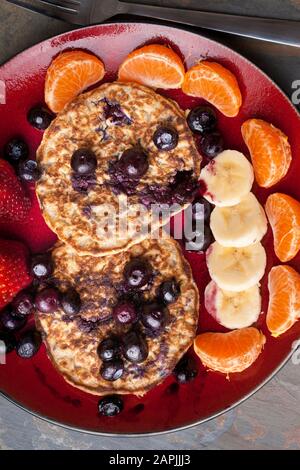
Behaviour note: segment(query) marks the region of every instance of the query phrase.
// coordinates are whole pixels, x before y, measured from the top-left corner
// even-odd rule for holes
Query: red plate
[[[269,193],[278,190],[286,192],[300,200],[299,176],[300,172],[300,118],[288,99],[266,75],[242,56],[216,42],[186,31],[160,25],[120,23],[89,27],[64,34],[39,44],[20,54],[0,68],[0,79],[6,83],[6,104],[0,106],[0,142],[1,148],[10,137],[20,135],[28,142],[33,157],[43,135],[27,123],[26,114],[33,105],[43,102],[44,81],[47,68],[57,53],[68,48],[82,48],[93,52],[105,62],[107,73],[105,80],[112,80],[120,63],[129,52],[147,42],[167,42],[184,56],[187,68],[193,65],[200,57],[213,59],[225,65],[236,74],[243,96],[243,107],[237,118],[230,119],[218,114],[219,126],[225,138],[226,147],[247,152],[241,137],[240,128],[243,121],[251,117],[259,117],[271,122],[288,135],[293,151],[293,162],[287,177],[270,191],[254,188],[262,204]],[[21,360],[14,352],[9,355],[6,365],[0,365],[0,391],[11,400],[31,412],[59,424],[95,433],[131,434],[166,432],[202,422],[227,410],[251,395],[267,381],[290,357],[293,343],[300,335],[300,322],[279,339],[272,339],[265,326],[265,316],[261,315],[258,325],[267,337],[265,349],[255,364],[243,373],[231,375],[229,382],[224,375],[206,371],[200,366],[199,376],[191,383],[176,387],[172,376],[141,399],[129,395],[124,398],[124,412],[113,418],[100,417],[97,411],[98,398],[80,391],[67,384],[55,370],[48,359],[44,347],[31,361]],[[0,226],[0,235],[23,239],[34,253],[46,249],[55,241],[55,237],[45,224],[35,201],[30,220],[27,225]],[[203,300],[203,291],[209,279],[203,255],[187,254]],[[268,297],[266,285],[268,269],[279,262],[273,253],[272,236],[269,231],[263,242],[268,254],[268,267],[262,283],[264,313],[267,307]],[[222,331],[221,327],[201,307],[199,331],[211,330]],[[163,93],[174,98],[184,109],[202,101],[188,98],[179,91]],[[300,255],[290,263],[300,271]],[[32,189],[32,197],[36,198]]]

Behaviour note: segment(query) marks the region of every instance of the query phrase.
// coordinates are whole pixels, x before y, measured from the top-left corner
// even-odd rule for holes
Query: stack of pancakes
[[[198,291],[193,279],[190,267],[184,258],[178,243],[166,235],[152,238],[151,232],[140,229],[140,225],[147,226],[151,224],[152,236],[156,228],[169,221],[167,216],[154,219],[150,206],[143,207],[142,218],[139,209],[140,199],[138,195],[143,193],[146,188],[165,188],[181,171],[198,180],[200,169],[200,158],[183,112],[176,104],[151,90],[137,84],[114,82],[79,96],[60,113],[47,130],[37,154],[37,159],[43,174],[37,185],[37,194],[44,217],[49,226],[58,236],[60,240],[51,252],[55,264],[54,281],[62,290],[72,286],[80,295],[82,302],[81,310],[75,321],[68,319],[61,309],[53,314],[37,314],[37,323],[44,336],[49,356],[57,369],[69,383],[90,393],[101,395],[113,393],[131,393],[142,395],[170,374],[181,357],[190,346],[196,333],[199,306]],[[105,381],[99,373],[101,361],[97,353],[97,347],[102,340],[113,334],[121,336],[124,329],[111,315],[118,298],[118,289],[126,263],[135,257],[141,257],[149,262],[155,275],[153,281],[144,293],[146,300],[154,300],[159,284],[174,277],[180,286],[180,294],[177,300],[168,306],[171,319],[159,334],[146,338],[149,354],[145,361],[137,364],[127,363],[122,377],[113,382]],[[149,167],[146,173],[140,180],[134,194],[127,196],[111,184],[110,163],[118,158],[126,149],[140,145],[148,155]],[[78,148],[89,148],[97,156],[96,182],[86,191],[77,191],[72,182],[71,156]],[[153,142],[152,137],[157,128],[164,125],[172,126],[179,133],[178,145],[172,150],[158,150]],[[110,230],[110,224],[103,222],[109,219],[115,207],[114,228],[125,218],[127,222],[127,231]],[[122,110],[123,120],[117,121],[107,111],[108,104]],[[174,213],[184,208],[191,201],[185,201]]]

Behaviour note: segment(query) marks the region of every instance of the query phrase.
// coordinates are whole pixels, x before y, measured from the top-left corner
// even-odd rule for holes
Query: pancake
[[[63,291],[73,286],[80,295],[82,302],[81,310],[75,317],[69,317],[61,310],[51,314],[36,312],[36,323],[43,336],[49,357],[56,368],[68,383],[91,394],[102,395],[114,393],[142,395],[165,379],[173,370],[178,361],[191,345],[195,336],[198,321],[199,303],[198,290],[193,280],[190,266],[183,256],[178,243],[169,237],[162,239],[147,239],[133,246],[125,252],[106,257],[79,256],[70,246],[60,242],[53,248],[52,255],[55,268],[52,282]],[[163,281],[173,278],[180,284],[180,294],[176,301],[168,305],[168,323],[155,333],[143,326],[140,320],[133,325],[121,325],[112,315],[112,310],[118,299],[124,295],[124,278],[123,274],[126,263],[135,258],[146,260],[152,268],[153,276],[142,292],[143,302],[148,302],[156,298],[158,288]],[[129,329],[134,329],[146,340],[149,352],[147,359],[139,363],[134,363],[124,359],[125,366],[123,376],[113,382],[104,380],[99,373],[102,363],[97,353],[97,347],[102,340],[114,335],[122,339]]]
[[[139,84],[114,82],[105,84],[94,90],[80,95],[59,114],[46,131],[37,153],[37,159],[42,171],[42,176],[37,185],[37,194],[44,217],[50,228],[58,235],[59,239],[69,244],[81,255],[103,256],[113,254],[124,250],[147,237],[150,221],[152,229],[166,223],[170,217],[169,213],[159,217],[152,215],[150,208],[151,203],[176,203],[178,207],[173,208],[173,213],[177,213],[191,201],[197,189],[201,158],[196,148],[193,136],[188,126],[183,112],[176,103]],[[147,171],[134,188],[124,187],[120,182],[114,166],[124,151],[135,146],[141,147],[147,153],[149,166]],[[74,176],[70,161],[75,150],[86,148],[93,151],[97,158],[97,167],[95,175],[81,179]],[[178,131],[178,145],[172,150],[158,150],[152,139],[154,132],[161,126],[170,126]],[[128,222],[127,229],[120,225],[125,218]],[[119,233],[114,228],[120,228]]]

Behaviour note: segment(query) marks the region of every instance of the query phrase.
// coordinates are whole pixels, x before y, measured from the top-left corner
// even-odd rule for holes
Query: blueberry
[[[29,123],[34,127],[39,130],[43,130],[47,129],[54,118],[54,116],[50,111],[45,108],[40,106],[36,106],[29,111],[27,117]]]
[[[118,125],[122,126],[123,125],[130,125],[132,122],[131,118],[128,117],[122,109],[119,103],[117,102],[113,102],[106,98],[102,100],[105,104],[104,109],[104,113],[105,119],[110,120],[113,124],[118,126]]]
[[[120,343],[118,339],[113,337],[105,339],[104,339],[99,345],[97,349],[98,356],[99,356],[101,360],[105,362],[110,360],[115,359],[119,356],[120,352]]]
[[[97,165],[97,159],[94,153],[90,149],[82,148],[75,151],[72,156],[71,161],[71,166],[74,171],[78,175],[89,175],[95,172]]]
[[[15,349],[17,343],[15,338],[10,332],[6,332],[2,331],[4,332],[0,332],[0,349],[1,353],[7,353],[7,354],[11,352]],[[3,342],[4,343],[5,351],[2,351],[1,348],[1,342]]]
[[[174,374],[176,378],[179,383],[186,383],[192,380],[197,376],[198,370],[196,363],[193,358],[189,356],[186,353],[181,359],[176,366],[174,370]]]
[[[137,363],[145,361],[148,356],[148,347],[146,342],[143,337],[134,331],[131,331],[124,335],[122,343],[122,350],[125,358],[130,362]]]
[[[213,159],[215,157],[224,150],[224,143],[223,139],[221,135],[218,131],[216,131],[205,135],[201,138],[200,145],[200,149],[205,156],[209,159]]]
[[[61,306],[63,310],[67,315],[74,316],[78,314],[81,308],[82,304],[80,296],[77,291],[73,288],[70,288],[62,294],[61,299]]]
[[[123,401],[119,396],[115,396],[111,395],[113,396],[107,396],[100,400],[98,404],[98,409],[100,414],[107,417],[112,417],[118,414],[122,411],[124,406]]]
[[[13,311],[19,316],[25,316],[29,315],[33,312],[34,308],[34,304],[32,295],[30,293],[26,292],[22,291],[24,292],[21,292],[13,299],[12,304]]]
[[[151,278],[152,270],[148,262],[142,259],[138,258],[134,258],[126,264],[124,271],[125,280],[128,286],[132,288],[137,289],[141,288],[148,284]]]
[[[36,330],[31,330],[33,331],[28,331],[22,335],[16,347],[17,354],[22,358],[26,359],[30,359],[32,357],[37,353],[40,348],[42,342],[42,338],[40,333]]]
[[[7,142],[7,143],[4,148],[4,154],[6,159],[12,163],[16,163],[22,160],[24,160],[28,157],[29,153],[28,145],[22,139],[18,138],[14,138]]]
[[[116,358],[111,360],[103,362],[103,363],[100,369],[100,374],[104,380],[109,381],[114,381],[119,379],[122,377],[124,370],[124,363],[122,359],[120,358]]]
[[[15,331],[20,329],[24,327],[27,321],[27,317],[21,317],[15,314],[13,313],[15,312],[8,310],[10,309],[6,309],[0,313],[0,321],[4,328],[11,331]]]
[[[137,318],[137,314],[135,306],[133,302],[127,301],[122,301],[115,306],[113,310],[113,315],[114,317],[119,323],[124,324],[129,324],[134,322]]]
[[[40,254],[33,256],[31,263],[31,271],[34,277],[39,280],[44,280],[52,276],[53,270],[53,263],[50,254],[44,253],[46,254]]]
[[[193,201],[192,208],[192,220],[195,221],[200,220],[200,221],[204,220],[206,222],[209,220],[213,207],[206,199],[200,196]]]
[[[127,178],[132,179],[140,179],[147,171],[149,166],[148,159],[147,155],[142,149],[137,147],[138,148],[133,148],[125,150],[117,163],[119,169]]]
[[[213,235],[210,228],[208,224],[204,224],[204,232],[201,236],[200,235],[198,240],[195,238],[191,240],[187,240],[186,245],[185,247],[187,251],[196,252],[205,252],[212,243],[213,243],[214,239]]]
[[[178,282],[173,278],[163,282],[160,286],[159,289],[159,298],[166,304],[174,303],[176,301],[180,294],[180,287]]]
[[[164,327],[166,323],[168,318],[168,314],[167,309],[165,306],[155,302],[143,305],[143,312],[141,318],[142,322],[145,327],[155,331],[159,330]]]
[[[216,114],[211,108],[204,106],[197,106],[190,111],[187,117],[187,122],[189,126],[192,131],[198,134],[204,134],[212,131],[216,128],[217,122]]]
[[[39,167],[36,161],[34,160],[28,160],[24,161],[21,161],[18,166],[18,174],[20,178],[24,181],[29,182],[33,182],[38,181],[41,176],[41,172]]]
[[[171,127],[167,126],[162,126],[164,127],[159,127],[155,132],[153,136],[153,141],[156,146],[159,150],[166,150],[166,151],[174,149],[177,146],[178,142],[178,134],[177,130]]]
[[[38,292],[35,299],[35,305],[38,310],[43,313],[52,313],[58,310],[60,303],[60,297],[59,292],[57,289],[53,288],[49,287],[51,288],[45,288]]]

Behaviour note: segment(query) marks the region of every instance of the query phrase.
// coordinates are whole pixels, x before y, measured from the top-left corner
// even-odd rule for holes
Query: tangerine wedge
[[[219,63],[207,61],[203,60],[198,64],[190,68],[185,75],[184,81],[182,87],[183,92],[191,96],[203,98],[214,106],[227,117],[233,117],[238,114],[242,103],[242,95],[236,78],[233,73]]]
[[[291,163],[292,158],[291,149],[287,136],[280,130],[271,124],[261,119],[249,119],[243,123],[241,130],[243,138],[249,150],[251,157],[257,182],[262,187],[268,188],[274,185],[282,179],[287,173]]]
[[[150,44],[142,47],[130,53],[119,67],[118,76],[118,80],[126,82],[136,82],[154,88],[170,89],[173,88],[180,88],[183,82],[185,72],[183,63],[181,59],[173,50],[166,46],[157,44]]]
[[[70,102],[79,94],[89,87],[97,83],[104,77],[105,71],[103,62],[93,54],[78,50],[63,52],[54,59],[47,71],[45,87],[45,100],[50,109],[56,113],[62,111],[66,104]]]
[[[273,193],[268,198],[265,205],[265,209],[273,232],[274,242],[274,248],[276,255],[280,261],[285,262],[289,261],[295,257],[300,248],[300,203],[292,197],[282,193]]]
[[[212,370],[227,374],[241,372],[251,366],[259,356],[263,348],[265,341],[265,337],[259,330],[253,327],[248,327],[225,333],[219,333],[213,332],[203,333],[197,336],[194,341],[194,348],[196,353],[204,365],[208,368]]]
[[[283,265],[272,267],[268,277],[269,302],[266,319],[267,326],[273,337],[278,337],[290,329],[300,317],[300,274],[289,266]]]

